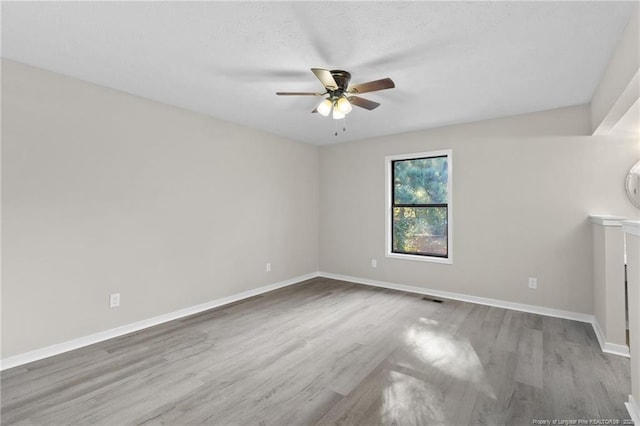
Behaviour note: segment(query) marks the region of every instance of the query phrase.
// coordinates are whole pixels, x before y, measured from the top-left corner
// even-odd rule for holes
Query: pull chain
[[[338,120],[332,120],[334,123],[334,136],[338,137],[338,128],[337,124]],[[346,116],[341,120],[343,120],[343,124],[342,131],[345,132],[346,132]]]

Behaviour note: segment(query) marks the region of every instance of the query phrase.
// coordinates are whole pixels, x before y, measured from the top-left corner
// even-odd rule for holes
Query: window
[[[387,177],[387,203],[386,236],[387,256],[408,259],[445,263],[452,263],[452,172],[452,154],[451,150],[386,157]]]

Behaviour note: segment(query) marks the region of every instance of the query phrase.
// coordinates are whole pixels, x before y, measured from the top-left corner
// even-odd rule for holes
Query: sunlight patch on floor
[[[384,390],[382,396],[382,404],[380,408],[380,424],[396,424],[400,423],[420,425],[429,424],[446,424],[439,392],[431,388],[428,383],[410,376],[394,371],[389,371],[389,378],[390,383]]]
[[[454,337],[435,328],[439,323],[422,317],[418,322],[409,327],[404,334],[405,342],[415,356],[420,362],[435,368],[456,379],[468,382],[493,399],[497,398],[489,382],[481,362],[473,347],[467,339],[462,340],[458,337]]]

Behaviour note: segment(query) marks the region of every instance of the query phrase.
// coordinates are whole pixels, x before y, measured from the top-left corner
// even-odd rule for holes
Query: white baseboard
[[[603,352],[629,357],[629,352],[626,346],[617,345],[605,342],[602,332],[593,315],[560,310],[532,305],[522,304],[444,291],[349,276],[324,272],[315,272],[233,295],[140,321],[57,344],[0,360],[0,371],[18,366],[80,348],[137,331],[170,321],[182,318],[211,309],[281,288],[293,285],[319,276],[344,281],[420,294],[520,311],[589,323],[592,325]]]
[[[373,280],[364,278],[321,272],[318,274],[323,277],[373,286],[444,298],[514,310],[548,316],[585,322],[591,324],[603,352],[621,356],[630,357],[629,348],[626,346],[605,342],[604,335],[597,321],[593,315],[555,309],[533,305],[523,304],[450,292],[381,281]]]
[[[346,281],[373,286],[444,298],[449,299],[497,307],[531,313],[589,323],[593,323],[593,315],[560,310],[538,306],[510,302],[499,300],[444,291],[393,283],[386,282],[336,274],[321,272],[318,274],[323,277]]]
[[[635,425],[640,425],[640,408],[639,406],[634,399],[632,395],[629,395],[629,400],[625,405],[629,413],[631,418]]]
[[[10,357],[0,360],[0,371],[18,366],[97,343],[147,328],[173,320],[182,318],[214,308],[218,307],[281,288],[297,284],[312,278],[318,277],[319,273],[315,272],[301,276],[232,295],[151,318],[139,321],[122,326],[46,347]]]
[[[621,345],[612,343],[606,341],[605,336],[597,320],[594,316],[592,323],[593,329],[599,343],[602,351],[606,353],[611,354],[627,357],[630,357],[629,347],[625,345]]]

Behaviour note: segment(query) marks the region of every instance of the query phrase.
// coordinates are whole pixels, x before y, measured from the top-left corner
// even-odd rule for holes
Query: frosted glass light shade
[[[332,104],[330,100],[329,99],[325,99],[320,103],[316,109],[321,115],[326,116],[330,113],[332,108]]]
[[[344,114],[337,110],[337,108],[334,108],[333,111],[333,116],[332,114],[333,119],[340,119],[345,118],[345,114]]]
[[[352,108],[351,104],[350,103],[347,99],[347,98],[343,96],[338,99],[336,103],[336,107],[335,108],[341,113],[345,115],[351,112]]]

